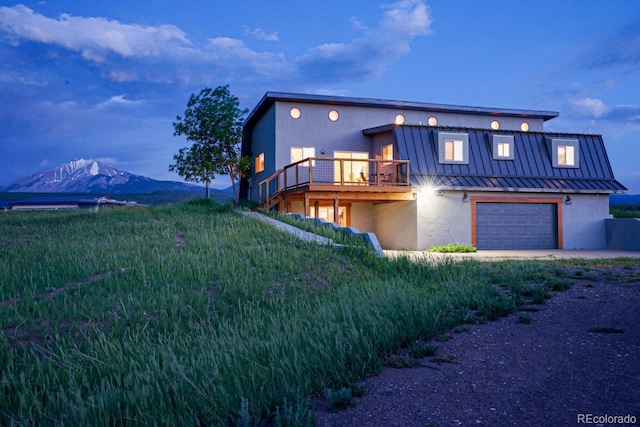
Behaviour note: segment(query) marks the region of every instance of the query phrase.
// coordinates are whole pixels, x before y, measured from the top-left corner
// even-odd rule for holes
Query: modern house
[[[375,234],[384,249],[423,250],[434,245],[461,243],[484,249],[591,249],[606,248],[605,219],[609,217],[609,194],[626,192],[625,187],[615,180],[601,136],[569,133],[549,133],[544,131],[545,122],[558,116],[557,112],[469,107],[384,100],[268,92],[245,121],[242,155],[253,157],[254,163],[250,176],[241,182],[241,196],[257,202],[262,208],[320,218]]]

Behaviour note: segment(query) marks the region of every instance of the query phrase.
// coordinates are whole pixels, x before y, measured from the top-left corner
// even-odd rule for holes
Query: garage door
[[[557,236],[557,205],[545,203],[476,203],[476,244],[478,249],[554,249],[558,247]]]

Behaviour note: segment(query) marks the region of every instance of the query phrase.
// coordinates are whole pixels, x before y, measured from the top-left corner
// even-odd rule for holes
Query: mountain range
[[[100,193],[104,194],[133,193],[151,193],[159,191],[175,191],[204,192],[204,187],[176,181],[161,181],[123,171],[94,160],[77,159],[57,166],[49,170],[33,174],[13,181],[0,187],[0,192],[60,193]]]

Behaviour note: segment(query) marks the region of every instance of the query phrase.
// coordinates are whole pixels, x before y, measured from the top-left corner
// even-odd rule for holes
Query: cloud
[[[279,37],[277,32],[269,33],[264,32],[261,28],[252,29],[245,26],[244,29],[244,33],[252,36],[259,40],[268,41],[278,41]]]
[[[195,47],[184,31],[172,25],[144,26],[123,23],[98,17],[75,17],[65,14],[56,19],[43,16],[22,5],[11,7],[0,7],[0,31],[6,32],[13,45],[19,45],[23,40],[56,46],[64,50],[79,52],[82,58],[97,65],[103,78],[118,82],[186,83],[231,80],[236,76],[250,77],[254,74],[260,76],[282,76],[283,55],[269,52],[258,52],[245,46],[243,41],[226,37],[210,39],[207,46]],[[269,40],[277,39],[277,33],[268,34],[259,29],[249,30],[253,36]]]
[[[636,19],[633,23],[622,28],[609,37],[605,39],[584,54],[580,61],[586,68],[602,69],[619,68],[626,72],[630,72],[634,73],[640,71],[640,19]]]
[[[91,17],[87,18],[63,14],[56,20],[36,13],[31,9],[23,5],[18,5],[13,7],[0,7],[0,28],[15,38],[56,45],[72,51],[80,52],[83,58],[98,63],[104,62],[109,54],[114,54],[124,58],[137,57],[156,57],[169,54],[177,48],[183,48],[191,44],[183,31],[173,25],[162,25],[155,27],[143,27],[138,25],[124,24],[117,21]]]
[[[297,58],[288,61],[282,52],[258,51],[246,45],[243,40],[227,37],[210,38],[204,46],[196,46],[184,31],[174,25],[145,26],[124,23],[99,17],[78,17],[65,14],[52,18],[41,15],[26,6],[0,7],[0,29],[15,46],[27,41],[58,47],[60,51],[48,50],[47,55],[61,55],[65,50],[79,53],[80,57],[96,66],[102,78],[117,82],[133,82],[203,84],[222,81],[235,83],[270,85],[284,84],[288,86],[312,82],[321,84],[368,80],[380,77],[390,64],[409,52],[411,42],[415,37],[430,34],[431,16],[424,0],[403,0],[381,7],[382,16],[376,27],[368,28],[354,16],[351,22],[363,35],[349,42],[326,43],[311,48]],[[264,41],[278,41],[278,32],[268,33],[259,28],[245,27],[245,34]]]
[[[377,28],[367,29],[364,24],[355,18],[351,18],[351,24],[364,31],[363,36],[348,43],[327,43],[312,48],[295,60],[300,75],[319,81],[341,82],[353,79],[360,80],[372,80],[380,77],[389,64],[397,60],[410,51],[410,43],[415,37],[430,34],[431,19],[429,9],[422,0],[403,0],[396,3],[382,6],[384,12]]]
[[[95,107],[99,109],[103,108],[107,108],[111,106],[130,106],[135,105],[141,103],[141,101],[133,101],[125,99],[125,94],[117,95],[111,97],[106,101],[100,103]]]
[[[569,101],[568,103],[572,111],[576,114],[580,116],[586,116],[595,118],[599,118],[605,115],[611,111],[611,108],[607,106],[604,102],[599,99],[586,97],[581,99],[574,99]]]
[[[342,81],[354,78],[364,78],[368,80],[378,78],[388,66],[402,55],[409,52],[411,40],[416,36],[430,34],[431,20],[428,7],[421,1],[406,0],[390,5],[381,6],[385,11],[377,28],[369,29],[355,17],[351,18],[352,25],[364,31],[363,37],[358,38],[349,43],[328,43],[312,48],[304,55],[298,59],[303,75],[323,73],[328,80]]]

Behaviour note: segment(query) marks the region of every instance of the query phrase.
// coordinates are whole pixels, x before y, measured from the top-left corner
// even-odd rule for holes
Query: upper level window
[[[450,161],[454,161],[461,162],[463,159],[463,140],[455,140],[445,140],[445,160]]]
[[[290,115],[293,119],[297,119],[301,117],[301,112],[300,108],[296,107],[292,107],[290,111]]]
[[[469,162],[468,150],[469,140],[468,134],[464,133],[456,133],[440,132],[438,135],[438,142],[439,162],[445,164],[456,164],[454,163],[468,164]]]
[[[575,166],[575,152],[573,146],[568,146],[560,145],[557,152],[558,158],[558,165],[567,166]]]
[[[290,162],[293,163],[303,160],[303,159],[315,157],[315,147],[291,147],[290,152]],[[308,162],[304,162],[301,166],[309,166]]]
[[[264,165],[264,153],[262,153],[257,156],[256,155],[255,164],[255,173],[258,173],[264,171],[265,166]]]
[[[493,135],[493,158],[497,160],[514,160],[514,135]]]
[[[551,138],[551,152],[553,167],[564,168],[579,168],[579,141],[574,139],[567,139]]]
[[[393,144],[389,144],[389,145],[382,146],[381,152],[382,160],[392,161],[394,157],[393,152]]]

